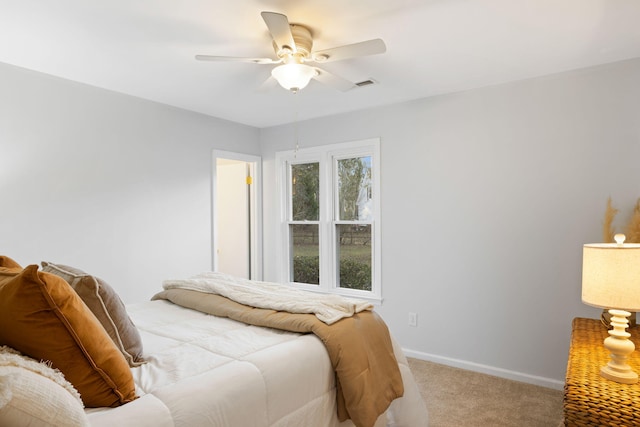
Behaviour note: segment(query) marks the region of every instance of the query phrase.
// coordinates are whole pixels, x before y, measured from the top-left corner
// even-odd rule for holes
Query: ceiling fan
[[[357,43],[316,51],[312,51],[313,41],[311,32],[307,27],[297,24],[290,24],[287,17],[282,14],[271,12],[262,12],[261,15],[273,39],[273,47],[278,59],[266,58],[252,58],[225,56],[196,55],[195,59],[203,61],[236,61],[270,65],[281,64],[271,70],[272,75],[282,87],[295,93],[302,89],[313,79],[344,92],[356,86],[354,83],[318,67],[306,64],[313,63],[317,64],[383,53],[387,50],[385,44],[382,39],[374,39]]]

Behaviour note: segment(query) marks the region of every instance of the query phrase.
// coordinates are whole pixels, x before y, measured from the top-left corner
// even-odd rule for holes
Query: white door
[[[261,235],[259,203],[259,158],[228,152],[214,151],[212,204],[213,230],[213,270],[244,278],[248,278],[260,280],[262,276],[261,265]]]

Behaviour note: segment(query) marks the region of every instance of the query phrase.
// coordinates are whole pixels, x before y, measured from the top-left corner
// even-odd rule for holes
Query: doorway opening
[[[212,168],[212,270],[248,279],[262,280],[262,242],[261,157],[237,153],[214,150]]]

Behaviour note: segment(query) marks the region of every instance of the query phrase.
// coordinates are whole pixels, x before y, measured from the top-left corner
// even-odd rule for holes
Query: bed
[[[429,424],[426,409],[402,351],[388,334],[388,344],[376,341],[365,352],[366,369],[354,374],[346,353],[359,353],[359,343],[331,344],[336,325],[357,324],[356,328],[382,322],[371,310],[367,309],[335,321],[329,326],[310,313],[287,314],[279,310],[250,306],[202,289],[166,287],[149,301],[126,306],[125,325],[134,326],[133,341],[122,332],[115,340],[103,325],[87,332],[93,336],[103,334],[116,343],[112,348],[102,335],[92,351],[90,342],[83,344],[92,357],[92,363],[105,371],[99,381],[107,400],[96,404],[85,398],[92,390],[75,378],[62,361],[51,362],[70,380],[58,381],[55,395],[67,399],[62,403],[52,399],[54,410],[38,408],[40,420],[28,425],[153,426],[227,426],[231,427],[340,426],[396,426],[419,427]],[[29,331],[11,332],[24,314],[17,304],[7,305],[7,290],[20,277],[21,293],[30,279],[41,289],[65,288],[67,284],[77,295],[82,295],[80,282],[93,280],[91,296],[109,286],[103,281],[71,267],[45,263],[42,272],[35,265],[23,269],[0,257],[0,345],[38,360],[56,359],[50,354],[45,357],[23,342],[29,341]],[[4,415],[24,419],[26,409],[19,407],[18,398],[28,401],[33,388],[20,391],[15,385],[17,367],[3,360],[0,350],[0,425]],[[72,292],[68,298],[82,310],[82,326],[100,322],[99,316],[88,315],[90,303],[79,302]],[[385,363],[390,352],[401,383],[387,378]],[[76,384],[82,398],[65,403],[73,393],[67,389]],[[79,330],[81,322],[67,314],[69,327]],[[105,347],[112,357],[106,361],[100,359]],[[3,399],[8,389],[13,393],[15,401]],[[57,417],[64,404],[70,407]],[[12,315],[2,315],[3,310],[12,310]],[[68,387],[62,394],[60,384]],[[109,386],[111,380],[119,385]]]

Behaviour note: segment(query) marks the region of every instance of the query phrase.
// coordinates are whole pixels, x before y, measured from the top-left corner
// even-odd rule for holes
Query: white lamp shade
[[[640,244],[585,244],[583,249],[582,296],[582,301],[586,304],[602,308],[632,311],[640,311]]]
[[[308,65],[293,63],[281,65],[272,70],[271,74],[278,82],[282,87],[288,90],[300,90],[307,86],[310,80],[316,73],[314,68]]]

